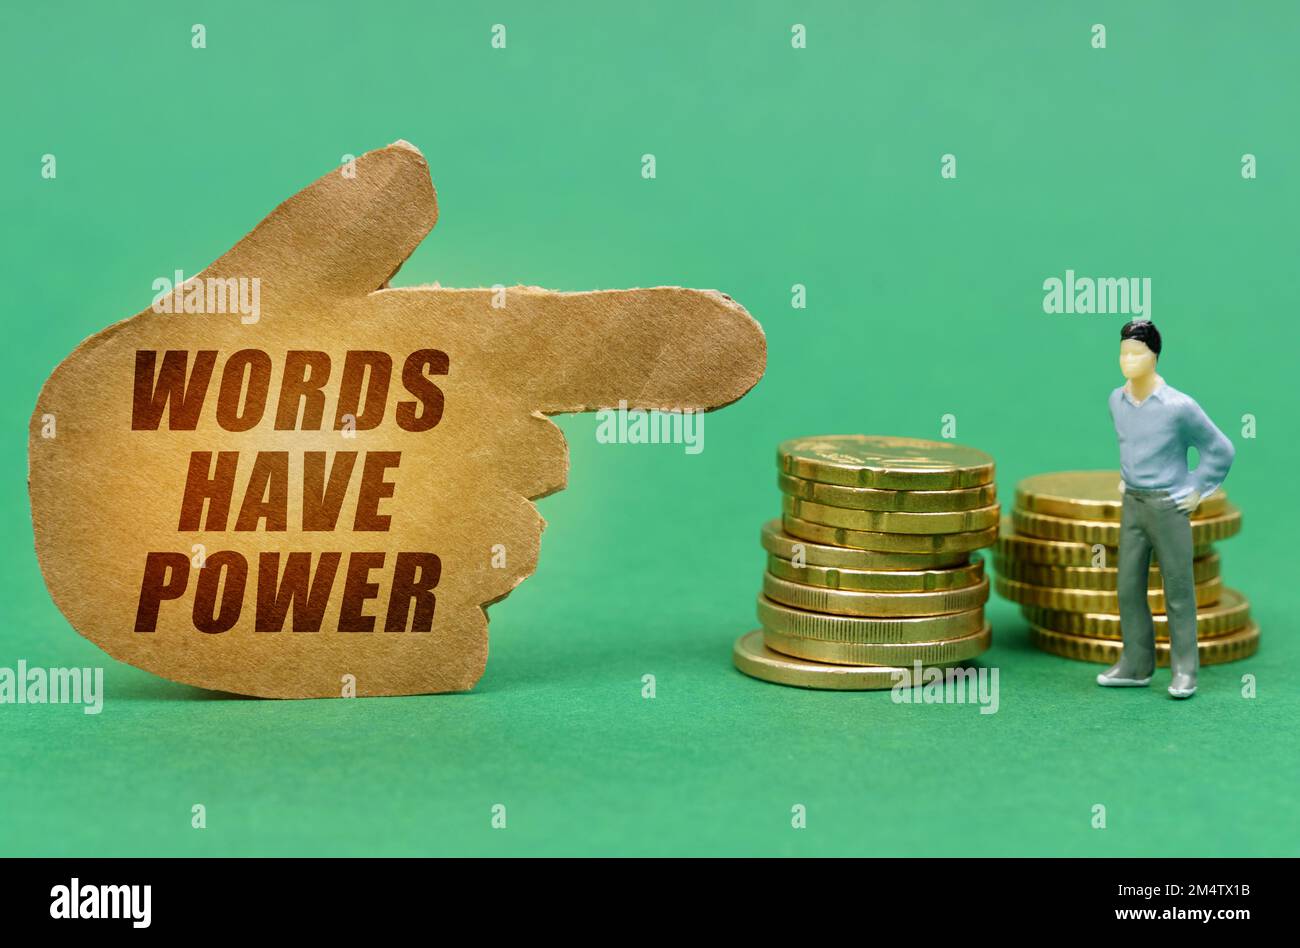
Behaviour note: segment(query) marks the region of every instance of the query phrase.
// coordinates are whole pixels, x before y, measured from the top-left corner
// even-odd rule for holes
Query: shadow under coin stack
[[[783,496],[783,518],[764,525],[760,540],[769,557],[757,608],[761,628],[739,638],[732,655],[737,668],[753,677],[793,686],[845,690],[889,689],[899,681],[899,669],[952,665],[970,660],[988,649],[992,633],[983,615],[990,588],[978,550],[995,543],[999,519],[992,458],[983,452],[951,443],[878,436],[842,435],[789,440],[778,448],[778,484]]]
[[[1003,524],[995,555],[996,589],[1000,595],[1019,604],[1030,625],[1031,642],[1042,650],[1076,660],[1113,664],[1120,659],[1122,641],[1118,603],[1118,549],[1122,500],[1119,471],[1081,471],[1044,474],[1025,479],[1017,486],[1014,514]],[[1219,557],[1211,544],[1234,535],[1241,529],[1242,516],[1221,489],[1201,503],[1192,515],[1193,569],[1198,607],[1197,627],[1200,664],[1225,663],[1252,655],[1258,647],[1259,631],[1250,616],[1249,603],[1243,594],[1222,584]],[[1155,623],[1157,665],[1169,665],[1169,638],[1160,571],[1154,553],[1148,577],[1148,596]]]

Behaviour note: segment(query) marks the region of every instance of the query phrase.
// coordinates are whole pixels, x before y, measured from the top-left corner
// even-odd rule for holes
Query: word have
[[[136,356],[131,427],[133,431],[158,430],[165,412],[169,430],[197,430],[219,354],[216,350],[195,351],[192,367],[186,350],[165,350],[159,368],[158,351],[138,350]],[[383,351],[351,350],[346,353],[335,399],[333,430],[367,430],[380,426],[386,410],[393,366],[392,358]],[[273,364],[270,354],[258,349],[243,349],[230,354],[223,367],[216,397],[215,420],[222,429],[232,432],[246,432],[262,422],[270,395]],[[323,430],[326,405],[325,390],[333,368],[328,352],[291,350],[285,354],[274,415],[274,430]],[[415,400],[396,403],[395,422],[406,432],[424,432],[436,427],[442,416],[445,396],[429,376],[449,374],[449,356],[440,350],[426,349],[413,351],[404,362],[400,376],[402,385]]]
[[[1072,269],[1067,269],[1064,281],[1056,277],[1047,278],[1042,285],[1044,290],[1043,311],[1050,314],[1129,314],[1138,317],[1150,318],[1151,302],[1151,278],[1103,278],[1077,277]]]
[[[241,452],[223,451],[212,451],[193,451],[190,456],[177,530],[185,531],[227,531]],[[359,456],[358,452],[335,452],[331,463],[325,451],[306,451],[302,456],[301,529],[306,532],[332,532],[336,528]],[[288,529],[290,470],[290,453],[286,451],[257,451],[255,455],[233,529],[241,533],[263,529],[278,533]],[[379,511],[380,502],[395,495],[396,482],[385,479],[385,472],[400,465],[401,451],[373,451],[364,453],[352,527],[356,531],[389,531],[392,517]]]

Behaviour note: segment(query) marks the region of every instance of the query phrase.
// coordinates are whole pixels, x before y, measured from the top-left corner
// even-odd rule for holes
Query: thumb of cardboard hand
[[[564,487],[568,453],[559,430],[543,414],[611,407],[698,410],[723,406],[744,394],[763,374],[766,345],[760,328],[737,303],[715,292],[668,288],[564,294],[523,287],[486,289],[388,288],[388,280],[434,225],[437,211],[427,167],[418,150],[401,143],[359,157],[352,174],[333,172],[282,204],[220,260],[151,309],[86,339],[51,375],[38,398],[29,433],[29,480],[37,553],[50,594],[73,626],[116,658],[180,682],[252,695],[286,697],[426,693],[470,688],[482,674],[487,654],[487,606],[534,571],[543,522],[530,500]]]

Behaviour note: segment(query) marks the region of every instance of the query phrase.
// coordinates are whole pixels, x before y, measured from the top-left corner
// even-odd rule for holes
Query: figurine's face
[[[1119,362],[1122,373],[1126,379],[1138,378],[1154,373],[1157,359],[1154,352],[1144,343],[1135,339],[1126,339],[1121,341]]]

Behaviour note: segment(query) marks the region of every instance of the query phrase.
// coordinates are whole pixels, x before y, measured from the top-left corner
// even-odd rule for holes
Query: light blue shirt
[[[1163,382],[1143,401],[1137,403],[1124,385],[1111,393],[1109,404],[1119,443],[1122,478],[1127,487],[1143,490],[1168,490],[1175,501],[1180,500],[1196,489],[1204,498],[1220,487],[1230,468],[1235,454],[1234,445],[1213,423],[1193,399]],[[1199,461],[1194,471],[1189,471],[1187,455],[1192,445],[1198,449]]]

